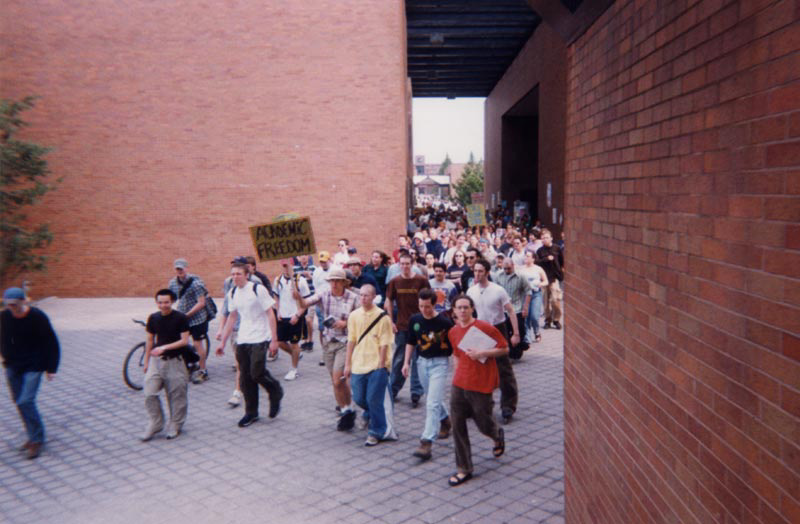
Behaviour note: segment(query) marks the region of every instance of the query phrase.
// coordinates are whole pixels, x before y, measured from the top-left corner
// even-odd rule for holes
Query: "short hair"
[[[552,234],[550,230],[546,228],[542,228],[541,231],[540,230],[542,236],[545,234],[549,234],[552,238]]]
[[[253,265],[251,266],[256,267],[256,261],[255,257],[251,256],[247,256],[246,259],[248,264]]]
[[[249,269],[248,265],[243,263],[237,262],[236,262],[231,265],[232,268],[238,268],[243,270],[246,275],[249,273]]]
[[[462,293],[458,295],[457,295],[452,302],[454,306],[455,306],[458,301],[465,299],[469,301],[470,307],[474,309],[475,305],[473,300],[469,295]]]
[[[437,295],[432,289],[428,288],[424,288],[419,291],[418,296],[418,300],[429,300],[432,305],[435,305],[437,301]]]
[[[402,250],[398,257],[398,261],[403,259],[404,258],[408,258],[408,259],[413,261],[413,259],[408,251],[402,252]]]
[[[349,246],[349,240],[345,238],[340,238],[339,241],[344,243]]]
[[[175,302],[177,299],[177,295],[172,290],[165,288],[158,290],[155,295],[155,299],[157,300],[159,296],[169,296],[172,302]]]
[[[487,273],[490,272],[491,265],[490,264],[487,260],[480,258],[476,260],[475,265],[480,265],[484,268]]]
[[[447,270],[447,265],[442,262],[435,262],[433,265],[434,270],[437,269],[441,269],[446,272]]]
[[[466,252],[474,252],[476,256],[476,257],[480,258],[481,256],[480,251],[476,248],[471,246],[465,249]]]

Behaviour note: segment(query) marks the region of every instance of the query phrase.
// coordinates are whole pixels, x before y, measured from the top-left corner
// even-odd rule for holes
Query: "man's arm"
[[[380,345],[379,348],[379,358],[378,369],[382,369],[386,367],[388,351],[388,345]]]
[[[405,348],[404,363],[402,370],[402,373],[404,377],[408,378],[410,369],[410,362],[412,354],[413,354],[414,346],[410,344],[406,344]]]
[[[151,354],[154,356],[160,356],[166,351],[179,348],[188,345],[189,332],[188,330],[181,333],[181,338],[177,341],[171,343],[156,347],[151,350]]]
[[[267,317],[269,327],[272,335],[272,339],[269,346],[269,353],[271,357],[277,354],[278,346],[277,324],[275,311],[274,306],[270,306],[265,312]]]
[[[384,309],[386,312],[391,324],[393,333],[397,333],[397,328],[394,322],[393,318],[393,307],[392,302],[395,296],[394,287],[391,282],[387,288],[386,297],[384,304]]]
[[[205,307],[206,301],[205,296],[207,292],[201,285],[199,290],[203,292],[198,292],[198,297],[197,302],[190,310],[185,313],[187,317],[191,317],[197,313]]]
[[[220,345],[216,351],[217,356],[222,356],[228,339],[238,318],[238,311],[233,311],[226,317],[224,326],[222,329],[222,333],[220,343]]]
[[[153,348],[154,338],[154,334],[147,332],[146,342],[144,360],[144,365],[143,369],[146,374],[149,364],[150,356]]]
[[[504,307],[505,311],[508,313],[512,326],[513,330],[513,334],[511,337],[511,344],[514,345],[518,344],[520,341],[519,328],[516,313],[512,305],[509,301]]]
[[[351,373],[351,368],[352,356],[355,344],[355,342],[348,340],[346,353],[345,364],[343,372],[343,376],[345,379],[350,377]]]

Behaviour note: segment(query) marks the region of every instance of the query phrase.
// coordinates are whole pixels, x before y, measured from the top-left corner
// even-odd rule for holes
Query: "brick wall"
[[[566,180],[568,253],[565,383],[566,513],[569,523],[800,523],[800,225],[800,1],[691,1],[619,0],[569,49]]]
[[[560,229],[559,220],[554,224],[552,218],[552,209],[557,208],[559,215],[564,213],[564,156],[566,97],[567,51],[564,42],[547,24],[542,22],[485,101],[485,192],[487,205],[491,205],[491,195],[501,191],[503,166],[503,116],[535,87],[539,88],[538,157],[536,168],[538,175],[538,211],[543,224],[558,233]],[[552,188],[551,206],[546,205],[546,188],[549,182]],[[517,194],[506,187],[506,194]],[[532,144],[527,147],[537,147]]]
[[[0,43],[0,97],[42,96],[35,110],[26,115],[32,125],[26,137],[56,148],[48,157],[55,176],[64,176],[63,186],[46,198],[39,216],[52,222],[56,238],[51,250],[61,254],[47,274],[33,276],[35,296],[146,296],[173,275],[172,260],[183,255],[215,291],[228,270],[231,255],[253,253],[247,227],[288,211],[311,216],[318,249],[334,249],[337,237],[347,236],[363,253],[374,247],[393,248],[397,232],[405,231],[406,183],[410,158],[407,122],[404,3],[399,0],[360,0],[273,2],[114,2],[15,0],[4,2]]]

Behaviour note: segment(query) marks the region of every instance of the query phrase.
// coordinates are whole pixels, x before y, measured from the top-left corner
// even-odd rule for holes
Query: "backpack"
[[[205,311],[207,315],[207,320],[209,321],[215,318],[217,314],[218,310],[217,306],[214,301],[212,297],[209,296],[207,290],[205,294]],[[183,297],[183,296],[194,281],[194,277],[190,277],[187,281],[183,283],[180,290],[178,294],[179,299]]]
[[[253,292],[257,297],[257,288],[259,284],[255,282],[253,282]],[[231,300],[233,299],[237,286],[234,285],[231,290],[231,297],[230,295]]]

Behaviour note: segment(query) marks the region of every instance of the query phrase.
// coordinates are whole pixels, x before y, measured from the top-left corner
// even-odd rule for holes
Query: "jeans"
[[[445,394],[448,383],[447,377],[450,366],[450,357],[435,357],[431,358],[418,358],[417,366],[426,397],[426,417],[425,426],[421,436],[422,440],[432,441],[436,439],[440,428],[441,421],[449,416],[448,410],[445,403]]]
[[[402,373],[405,355],[405,350],[407,338],[407,331],[403,330],[399,330],[395,335],[395,350],[393,354],[390,380],[392,397],[396,398],[405,383],[405,378]],[[421,397],[424,392],[418,373],[416,351],[413,352],[411,360],[411,392],[412,396]]]
[[[539,320],[542,314],[543,303],[542,292],[540,289],[532,292],[528,316],[526,321],[527,327],[533,329],[534,335],[538,335],[540,331]]]
[[[384,367],[365,374],[351,374],[351,385],[353,401],[364,410],[364,418],[368,420],[368,434],[382,440],[395,440],[397,436],[394,429],[393,418],[393,403],[388,385],[388,372]]]
[[[43,444],[45,436],[44,427],[36,406],[36,397],[43,373],[42,371],[18,371],[11,368],[6,368],[6,374],[12,398],[25,425],[29,442]]]

